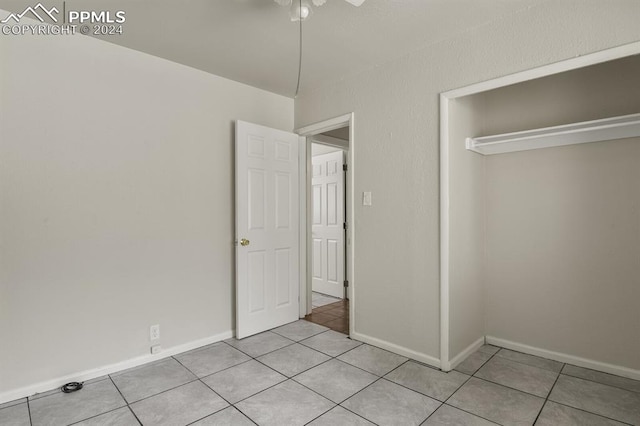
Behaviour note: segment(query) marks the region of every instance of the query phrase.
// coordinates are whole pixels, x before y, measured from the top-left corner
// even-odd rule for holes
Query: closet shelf
[[[640,136],[640,113],[622,116],[570,124],[504,134],[466,139],[466,149],[485,155],[497,154],[569,145],[627,138]]]

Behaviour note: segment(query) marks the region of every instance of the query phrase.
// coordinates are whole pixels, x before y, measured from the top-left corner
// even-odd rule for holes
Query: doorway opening
[[[301,318],[327,327],[335,331],[350,335],[354,327],[352,311],[353,307],[353,247],[351,223],[353,207],[351,194],[352,176],[350,168],[353,159],[352,114],[344,116],[297,130],[300,135],[306,137],[305,143],[306,181],[306,216],[301,218],[301,222],[306,222],[306,276],[301,289]]]
[[[346,152],[348,148],[349,129],[348,126],[311,137],[311,185],[309,189],[311,197],[311,209],[306,217],[311,223],[312,232],[311,257],[311,267],[312,312],[305,317],[309,321],[323,325],[340,332],[348,333],[348,296],[346,290],[346,204],[345,199]]]

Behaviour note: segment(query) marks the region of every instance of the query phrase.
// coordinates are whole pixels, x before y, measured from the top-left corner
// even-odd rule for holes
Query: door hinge
[[[346,279],[344,282],[344,287],[347,288],[348,286],[348,282]]]
[[[345,171],[345,173],[348,169],[348,165],[347,164],[343,164],[343,171]]]
[[[347,222],[344,222],[343,225],[343,229],[346,230],[348,229],[348,225]]]

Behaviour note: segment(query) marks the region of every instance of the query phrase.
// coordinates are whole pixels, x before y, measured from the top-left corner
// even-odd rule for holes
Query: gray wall
[[[465,149],[465,139],[483,131],[482,113],[485,99],[478,97],[468,97],[450,101],[450,117],[455,120],[455,125],[451,126],[449,144],[449,234],[449,307],[449,359],[453,358],[465,349],[485,336],[485,302],[486,296],[485,277],[485,247],[486,243],[485,228],[486,219],[485,192],[485,157]]]
[[[149,354],[149,325],[161,324],[161,344],[166,348],[231,332],[234,326],[234,304],[233,121],[240,119],[290,131],[293,127],[293,100],[89,37],[0,36],[0,131],[0,394],[29,385]]]
[[[422,359],[439,358],[439,129],[438,94],[444,91],[615,46],[640,40],[640,27],[636,24],[640,11],[640,2],[624,0],[567,0],[546,2],[464,32],[372,69],[299,95],[295,104],[296,128],[349,112],[355,112],[355,140],[353,146],[356,200],[360,200],[362,191],[373,191],[374,205],[365,209],[357,202],[355,210],[355,331],[407,350]]]
[[[320,144],[316,143],[312,143],[311,146],[312,147],[312,151],[311,155],[313,156],[325,154],[338,151],[343,151],[343,149],[327,145]]]

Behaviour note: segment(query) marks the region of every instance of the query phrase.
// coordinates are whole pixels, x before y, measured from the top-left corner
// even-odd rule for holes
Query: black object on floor
[[[71,382],[66,384],[61,387],[62,392],[67,393],[69,393],[77,391],[83,388],[83,383],[77,382]]]

